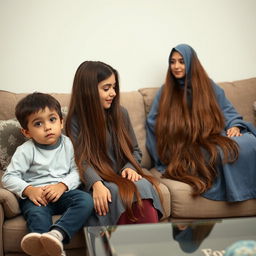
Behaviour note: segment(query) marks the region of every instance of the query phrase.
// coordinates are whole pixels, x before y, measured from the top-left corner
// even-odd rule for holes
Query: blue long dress
[[[224,116],[225,120],[225,127],[223,131],[223,135],[226,134],[226,130],[234,126],[240,127],[242,136],[236,137],[231,137],[231,139],[235,140],[239,146],[239,157],[234,163],[220,164],[217,167],[218,171],[218,175],[215,180],[213,185],[209,190],[201,195],[212,200],[217,200],[233,202],[246,200],[256,198],[256,128],[251,123],[244,121],[241,115],[239,115],[228,99],[225,96],[224,90],[213,82],[211,82],[215,92],[217,101]],[[155,168],[160,172],[164,173],[166,167],[159,158],[156,147],[155,127],[158,111],[159,101],[161,96],[162,88],[160,88],[154,100],[147,118],[146,126],[147,134],[147,147],[153,160]],[[186,46],[182,45],[182,47],[177,49],[183,56],[186,65],[186,61],[190,65],[188,53],[191,54]],[[183,50],[184,47],[186,51]]]

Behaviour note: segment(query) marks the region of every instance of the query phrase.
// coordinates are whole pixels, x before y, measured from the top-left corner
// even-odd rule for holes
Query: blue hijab
[[[192,56],[197,54],[196,53],[195,50],[190,46],[187,44],[178,44],[176,47],[172,48],[172,49],[169,56],[169,66],[171,62],[171,58],[174,51],[178,52],[183,58],[185,64],[186,70],[186,75],[188,82],[190,79],[191,74],[190,72]],[[185,77],[179,79],[177,79],[178,83],[183,87],[185,83]]]
[[[179,44],[171,50],[169,57],[169,66],[171,63],[171,57],[174,51],[175,51],[181,54],[183,58],[185,66],[185,72],[186,76],[182,78],[178,79],[174,78],[179,84],[181,88],[184,88],[185,84],[186,79],[187,81],[187,93],[186,91],[188,102],[191,106],[192,98],[191,100],[192,95],[191,84],[190,85],[191,71],[190,73],[192,56],[197,54],[196,53],[192,47],[186,44]]]
[[[183,57],[186,69],[186,75],[188,75],[190,73],[191,63],[192,56],[197,54],[196,53],[195,50],[190,46],[186,44],[179,44],[171,50],[169,57],[169,65],[171,62],[171,57],[174,51],[175,51],[179,52],[182,56]]]

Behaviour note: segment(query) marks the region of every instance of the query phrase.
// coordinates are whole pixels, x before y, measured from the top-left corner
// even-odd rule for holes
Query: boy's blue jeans
[[[91,215],[93,211],[93,202],[92,198],[90,194],[78,189],[76,189],[64,193],[57,202],[50,203],[46,206],[42,206],[38,207],[29,199],[24,199],[20,201],[20,207],[23,215],[27,223],[28,228],[30,232],[44,233],[49,231],[55,227],[61,229],[66,235],[63,241],[65,243],[69,242],[69,241],[76,231],[77,232],[82,227]],[[60,219],[54,224],[52,222],[52,215],[62,215]]]

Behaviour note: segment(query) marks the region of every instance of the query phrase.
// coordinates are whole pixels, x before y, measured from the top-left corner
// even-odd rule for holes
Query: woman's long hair
[[[193,187],[194,195],[198,195],[204,192],[211,187],[217,174],[216,166],[222,161],[226,163],[234,162],[238,157],[238,146],[236,142],[221,134],[225,127],[224,117],[217,102],[212,83],[194,52],[193,51],[191,62],[191,69],[186,75],[184,87],[182,88],[178,81],[174,77],[171,72],[171,64],[169,67],[165,83],[160,100],[158,115],[156,124],[157,146],[158,153],[161,160],[167,167],[164,177],[170,178],[190,184]]]
[[[134,182],[120,176],[113,170],[112,163],[108,155],[108,149],[106,132],[108,128],[112,129],[113,134],[115,134],[115,143],[113,143],[115,153],[120,165],[124,165],[128,160],[136,168],[137,172],[148,179],[158,190],[156,181],[151,177],[144,175],[140,166],[134,158],[133,153],[133,147],[126,127],[124,117],[121,111],[120,102],[119,83],[117,71],[107,64],[100,62],[86,61],[79,66],[75,75],[74,79],[70,104],[66,122],[66,130],[67,134],[71,139],[74,145],[75,153],[75,158],[79,171],[81,179],[85,182],[84,177],[84,173],[89,165],[94,168],[102,179],[117,184],[121,198],[127,210],[128,215],[132,221],[137,221],[132,210],[132,204],[135,196],[140,207],[142,206],[140,195]],[[113,74],[115,75],[116,83],[115,89],[116,95],[109,110],[104,110],[101,104],[98,89],[98,83],[108,78]],[[78,134],[73,134],[71,127],[72,121],[76,116],[79,128]]]

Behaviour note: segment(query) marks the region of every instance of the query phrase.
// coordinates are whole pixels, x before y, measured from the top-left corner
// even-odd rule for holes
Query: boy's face
[[[28,138],[33,138],[37,143],[42,144],[49,145],[53,145],[57,142],[59,137],[60,137],[62,128],[63,128],[63,123],[58,114],[55,110],[51,110],[47,107],[43,109],[36,113],[34,113],[28,116],[28,129],[22,129],[22,133]]]

